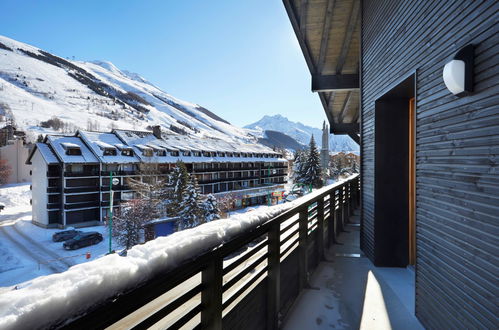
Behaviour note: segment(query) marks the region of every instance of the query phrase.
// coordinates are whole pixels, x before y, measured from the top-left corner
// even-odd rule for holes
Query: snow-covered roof
[[[47,138],[47,142],[50,144],[57,155],[64,163],[98,163],[99,161],[80,138],[75,136],[48,135]],[[72,148],[79,148],[81,152],[81,155],[73,154],[75,155],[68,155],[66,150]]]
[[[74,143],[66,142],[62,142],[61,145],[65,150],[72,148],[80,149],[79,148],[81,147],[78,144]]]
[[[47,144],[43,143],[36,143],[36,148],[40,153],[47,164],[55,164],[59,163],[59,161],[56,156]]]
[[[114,149],[116,145],[123,145],[123,141],[120,140],[115,134],[111,133],[92,132],[86,131],[79,131],[79,135],[90,147],[94,153],[103,163],[135,163],[140,162],[139,158],[135,154],[132,156],[125,156],[120,153],[122,152],[117,152],[116,155],[104,155],[104,149],[110,148]]]

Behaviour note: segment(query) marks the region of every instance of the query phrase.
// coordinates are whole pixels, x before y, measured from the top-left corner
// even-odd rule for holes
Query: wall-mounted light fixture
[[[473,91],[473,78],[474,56],[474,45],[471,44],[464,47],[457,52],[451,61],[444,66],[443,73],[443,79],[446,86],[454,95],[459,96],[467,95]]]

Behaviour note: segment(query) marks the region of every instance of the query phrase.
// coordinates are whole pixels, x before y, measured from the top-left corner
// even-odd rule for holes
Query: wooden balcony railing
[[[255,328],[278,329],[281,316],[285,314],[302,289],[307,285],[309,275],[324,257],[324,251],[327,246],[334,243],[337,233],[342,230],[350,214],[359,203],[359,175],[353,175],[348,180],[327,187],[299,199],[300,204],[227,242],[220,244],[206,252],[180,264],[164,273],[160,273],[145,283],[126,292],[119,293],[105,301],[97,303],[80,317],[69,315],[70,323],[55,325],[70,328],[104,328],[112,325],[144,329],[161,321],[161,328],[177,328],[181,327],[211,329],[234,328],[242,329]]]

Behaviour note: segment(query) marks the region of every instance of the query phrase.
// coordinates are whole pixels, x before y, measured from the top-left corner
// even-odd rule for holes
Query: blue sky
[[[204,0],[90,1],[23,1],[1,0],[0,5],[0,34],[44,49],[57,55],[82,60],[109,60],[120,68],[138,73],[172,95],[202,105],[234,124],[241,126],[256,121],[264,115],[282,114],[292,120],[319,127],[325,118],[318,96],[310,91],[310,75],[281,0]]]

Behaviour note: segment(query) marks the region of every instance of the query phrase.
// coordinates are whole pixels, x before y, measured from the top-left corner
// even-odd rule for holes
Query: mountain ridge
[[[308,145],[313,134],[316,143],[320,148],[322,145],[322,129],[317,128],[305,125],[299,122],[295,122],[291,121],[286,117],[280,114],[271,116],[267,115],[263,116],[261,119],[251,124],[245,125],[244,128],[252,129],[257,134],[263,135],[265,131],[277,131],[289,136],[301,144]],[[338,135],[330,134],[329,139],[329,150],[334,152],[345,151],[359,151],[359,145],[348,136],[344,135]]]
[[[76,61],[62,58],[41,49],[0,35],[0,114],[14,122],[18,128],[35,134],[60,133],[70,133],[78,129],[107,130],[115,128],[141,130],[145,130],[154,125],[160,125],[167,132],[236,141],[247,143],[258,143],[258,137],[250,130],[234,126],[216,114],[200,105],[181,100],[165,92],[138,74],[120,69],[110,62],[101,60],[87,61]],[[45,122],[54,117],[62,122],[62,128],[49,127]]]

